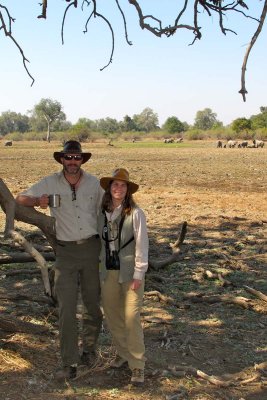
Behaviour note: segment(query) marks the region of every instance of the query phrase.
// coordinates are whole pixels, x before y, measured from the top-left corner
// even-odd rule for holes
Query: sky
[[[267,86],[266,66],[267,62],[266,39],[267,28],[265,26],[252,51],[247,65],[246,86],[248,91],[246,103],[238,92],[241,87],[241,69],[246,48],[258,24],[238,14],[226,18],[225,27],[236,31],[237,35],[230,32],[226,35],[222,34],[218,26],[218,17],[207,18],[206,13],[200,13],[199,18],[202,28],[202,39],[191,46],[193,38],[191,31],[181,30],[170,38],[159,38],[140,28],[135,8],[125,0],[121,0],[120,4],[126,16],[129,40],[133,43],[130,47],[125,41],[123,20],[114,0],[98,0],[100,13],[110,20],[114,30],[115,46],[112,64],[100,71],[108,62],[111,49],[111,35],[107,25],[102,19],[93,19],[89,22],[87,34],[83,33],[85,23],[92,10],[91,6],[81,9],[81,0],[77,9],[71,8],[66,16],[64,31],[64,46],[61,41],[61,26],[65,8],[68,3],[63,0],[48,1],[47,19],[38,19],[41,10],[37,0],[0,0],[0,5],[7,6],[12,17],[16,19],[12,27],[12,34],[21,46],[29,62],[27,66],[35,81],[33,86],[23,66],[20,53],[9,38],[0,29],[0,114],[8,110],[25,114],[44,97],[61,102],[68,121],[76,123],[79,118],[97,119],[110,117],[121,121],[125,115],[133,116],[140,113],[148,106],[158,115],[161,126],[169,116],[175,116],[184,123],[193,124],[197,111],[209,108],[217,115],[217,119],[228,125],[236,118],[245,117],[260,113],[260,106],[267,106],[266,90]],[[179,0],[139,0],[140,5],[145,5],[145,12],[163,20],[163,25],[171,25],[179,11],[177,4],[184,4]],[[247,0],[251,15],[259,17],[264,2],[258,0]],[[192,23],[192,16],[188,14],[182,23]]]

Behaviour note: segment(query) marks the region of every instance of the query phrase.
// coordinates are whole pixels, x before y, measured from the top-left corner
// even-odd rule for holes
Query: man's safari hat
[[[135,183],[129,180],[129,174],[127,170],[123,168],[118,168],[113,172],[112,176],[106,177],[102,177],[100,180],[100,184],[103,189],[106,190],[109,186],[112,181],[117,180],[123,181],[127,182],[129,189],[132,194],[136,192],[140,186]]]
[[[77,141],[73,140],[70,140],[66,142],[65,143],[62,151],[58,152],[54,152],[54,157],[57,162],[61,164],[61,159],[64,155],[65,154],[81,154],[83,158],[82,164],[86,162],[90,159],[91,155],[91,153],[82,152],[81,144]]]

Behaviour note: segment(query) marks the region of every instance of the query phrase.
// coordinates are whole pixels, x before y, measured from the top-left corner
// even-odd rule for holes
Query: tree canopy
[[[219,125],[221,124],[220,121],[217,120],[217,114],[213,112],[212,111],[210,108],[205,108],[204,110],[200,111],[198,111],[195,118],[195,122],[194,127],[198,129],[206,130],[214,128]]]
[[[234,120],[232,124],[232,128],[235,132],[239,133],[245,130],[250,130],[251,128],[251,121],[249,119],[245,118],[239,118],[235,120]]]
[[[34,116],[36,116],[45,120],[47,125],[47,141],[50,142],[51,125],[57,120],[61,120],[61,121],[66,119],[66,117],[63,111],[62,110],[62,106],[58,101],[50,99],[44,99],[46,98],[42,99],[41,99],[39,103],[34,106],[33,115]]]
[[[186,130],[183,124],[177,117],[173,116],[169,118],[168,117],[163,126],[163,130],[164,129],[169,133],[179,133],[184,131],[185,130]]]
[[[202,18],[203,14],[217,21],[219,30],[225,35],[228,33],[236,34],[235,27],[228,27],[228,16],[235,13],[241,15],[244,19],[244,24],[247,24],[248,20],[253,20],[258,25],[247,46],[244,56],[241,73],[241,87],[240,92],[245,102],[247,92],[245,84],[245,77],[247,64],[250,53],[261,32],[265,21],[267,10],[267,0],[258,0],[261,8],[261,13],[257,17],[250,15],[249,4],[255,3],[256,0],[233,0],[229,2],[224,0],[199,0],[185,1],[176,0],[177,6],[177,11],[165,25],[160,16],[153,15],[153,12],[146,11],[147,5],[145,1],[139,0],[128,0],[128,5],[134,7],[136,11],[141,29],[145,30],[158,37],[170,37],[184,30],[189,30],[192,34],[192,44],[201,39],[204,30]],[[66,16],[71,7],[77,9],[79,5],[81,9],[85,14],[84,33],[87,33],[88,25],[93,18],[103,21],[107,24],[111,34],[112,40],[111,52],[108,62],[100,69],[102,70],[108,66],[112,62],[115,44],[115,36],[112,24],[108,15],[103,15],[99,10],[100,0],[64,0],[65,8],[62,18],[61,35],[62,44],[64,41],[64,28]],[[13,34],[13,26],[15,19],[10,11],[11,5],[7,7],[0,1],[0,32],[10,39],[20,52],[24,66],[33,83],[34,79],[29,70],[27,64],[28,60],[23,50],[23,46]],[[115,0],[114,5],[121,17],[126,42],[130,45],[132,44],[128,38],[128,23],[125,4],[123,10],[120,0]],[[53,11],[53,2],[48,4],[47,0],[38,1],[41,7],[40,14],[36,17],[46,19],[48,7]],[[166,9],[169,7],[166,1]]]

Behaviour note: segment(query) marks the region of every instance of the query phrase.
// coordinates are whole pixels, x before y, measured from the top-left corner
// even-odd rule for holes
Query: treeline
[[[152,109],[147,107],[139,114],[135,114],[132,116],[126,115],[121,122],[109,117],[93,120],[86,118],[81,118],[74,124],[68,121],[60,103],[50,99],[43,99],[26,115],[10,111],[0,113],[0,137],[4,137],[9,140],[64,140],[68,138],[72,138],[81,141],[94,141],[101,138],[129,140],[146,138],[157,139],[182,137],[188,140],[215,139],[222,139],[226,140],[239,138],[242,139],[256,139],[267,140],[267,107],[260,107],[260,113],[249,118],[239,118],[235,120],[228,126],[223,126],[223,123],[217,119],[217,114],[213,112],[209,107],[196,113],[194,124],[190,126],[187,122],[183,122],[176,116],[169,116],[161,127],[159,123],[158,115]]]

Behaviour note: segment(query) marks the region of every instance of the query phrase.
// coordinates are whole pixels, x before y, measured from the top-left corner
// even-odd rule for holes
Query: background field
[[[32,333],[1,334],[0,368],[3,399],[61,399],[116,398],[128,400],[135,398],[157,400],[180,394],[177,399],[207,400],[230,399],[262,400],[267,398],[265,375],[260,373],[255,374],[254,365],[266,360],[267,306],[265,302],[246,292],[244,285],[248,285],[267,294],[266,248],[267,200],[267,149],[217,149],[214,142],[196,141],[173,145],[158,143],[116,143],[112,146],[94,143],[83,143],[83,149],[93,152],[91,160],[84,166],[85,170],[99,177],[110,174],[117,166],[129,169],[131,179],[141,184],[135,199],[146,213],[149,230],[151,258],[163,258],[171,252],[169,244],[175,241],[183,220],[188,222],[188,230],[181,260],[157,274],[148,275],[144,305],[143,320],[147,349],[146,383],[143,390],[133,389],[128,385],[129,371],[125,370],[111,375],[108,365],[112,352],[109,351],[110,337],[105,329],[101,336],[99,353],[100,363],[94,371],[82,371],[83,376],[70,385],[57,385],[52,376],[58,362],[58,344],[56,311],[45,305],[41,306],[34,302],[7,300],[9,293],[37,294],[42,292],[41,278],[25,275],[6,277],[7,270],[17,268],[36,268],[34,264],[22,265],[5,265],[1,267],[1,287],[0,308],[3,314],[10,314],[22,320],[48,326],[48,331],[44,336]],[[53,159],[53,151],[61,149],[61,143],[17,142],[10,148],[3,147],[0,156],[0,175],[14,196],[43,176],[61,169]],[[211,375],[217,375],[226,379],[226,373],[237,379],[230,387],[222,388],[190,375],[178,377],[167,371],[170,366],[180,364],[197,368]],[[221,300],[223,295],[240,296],[249,299],[247,308]],[[176,303],[171,305],[148,293],[155,289],[171,298]],[[4,230],[4,213],[0,211],[0,232]],[[17,222],[17,228],[29,231],[31,227]],[[208,279],[205,271],[211,271],[217,278]],[[7,251],[5,240],[1,239],[2,252]],[[227,280],[227,284],[218,278],[218,273]]]

